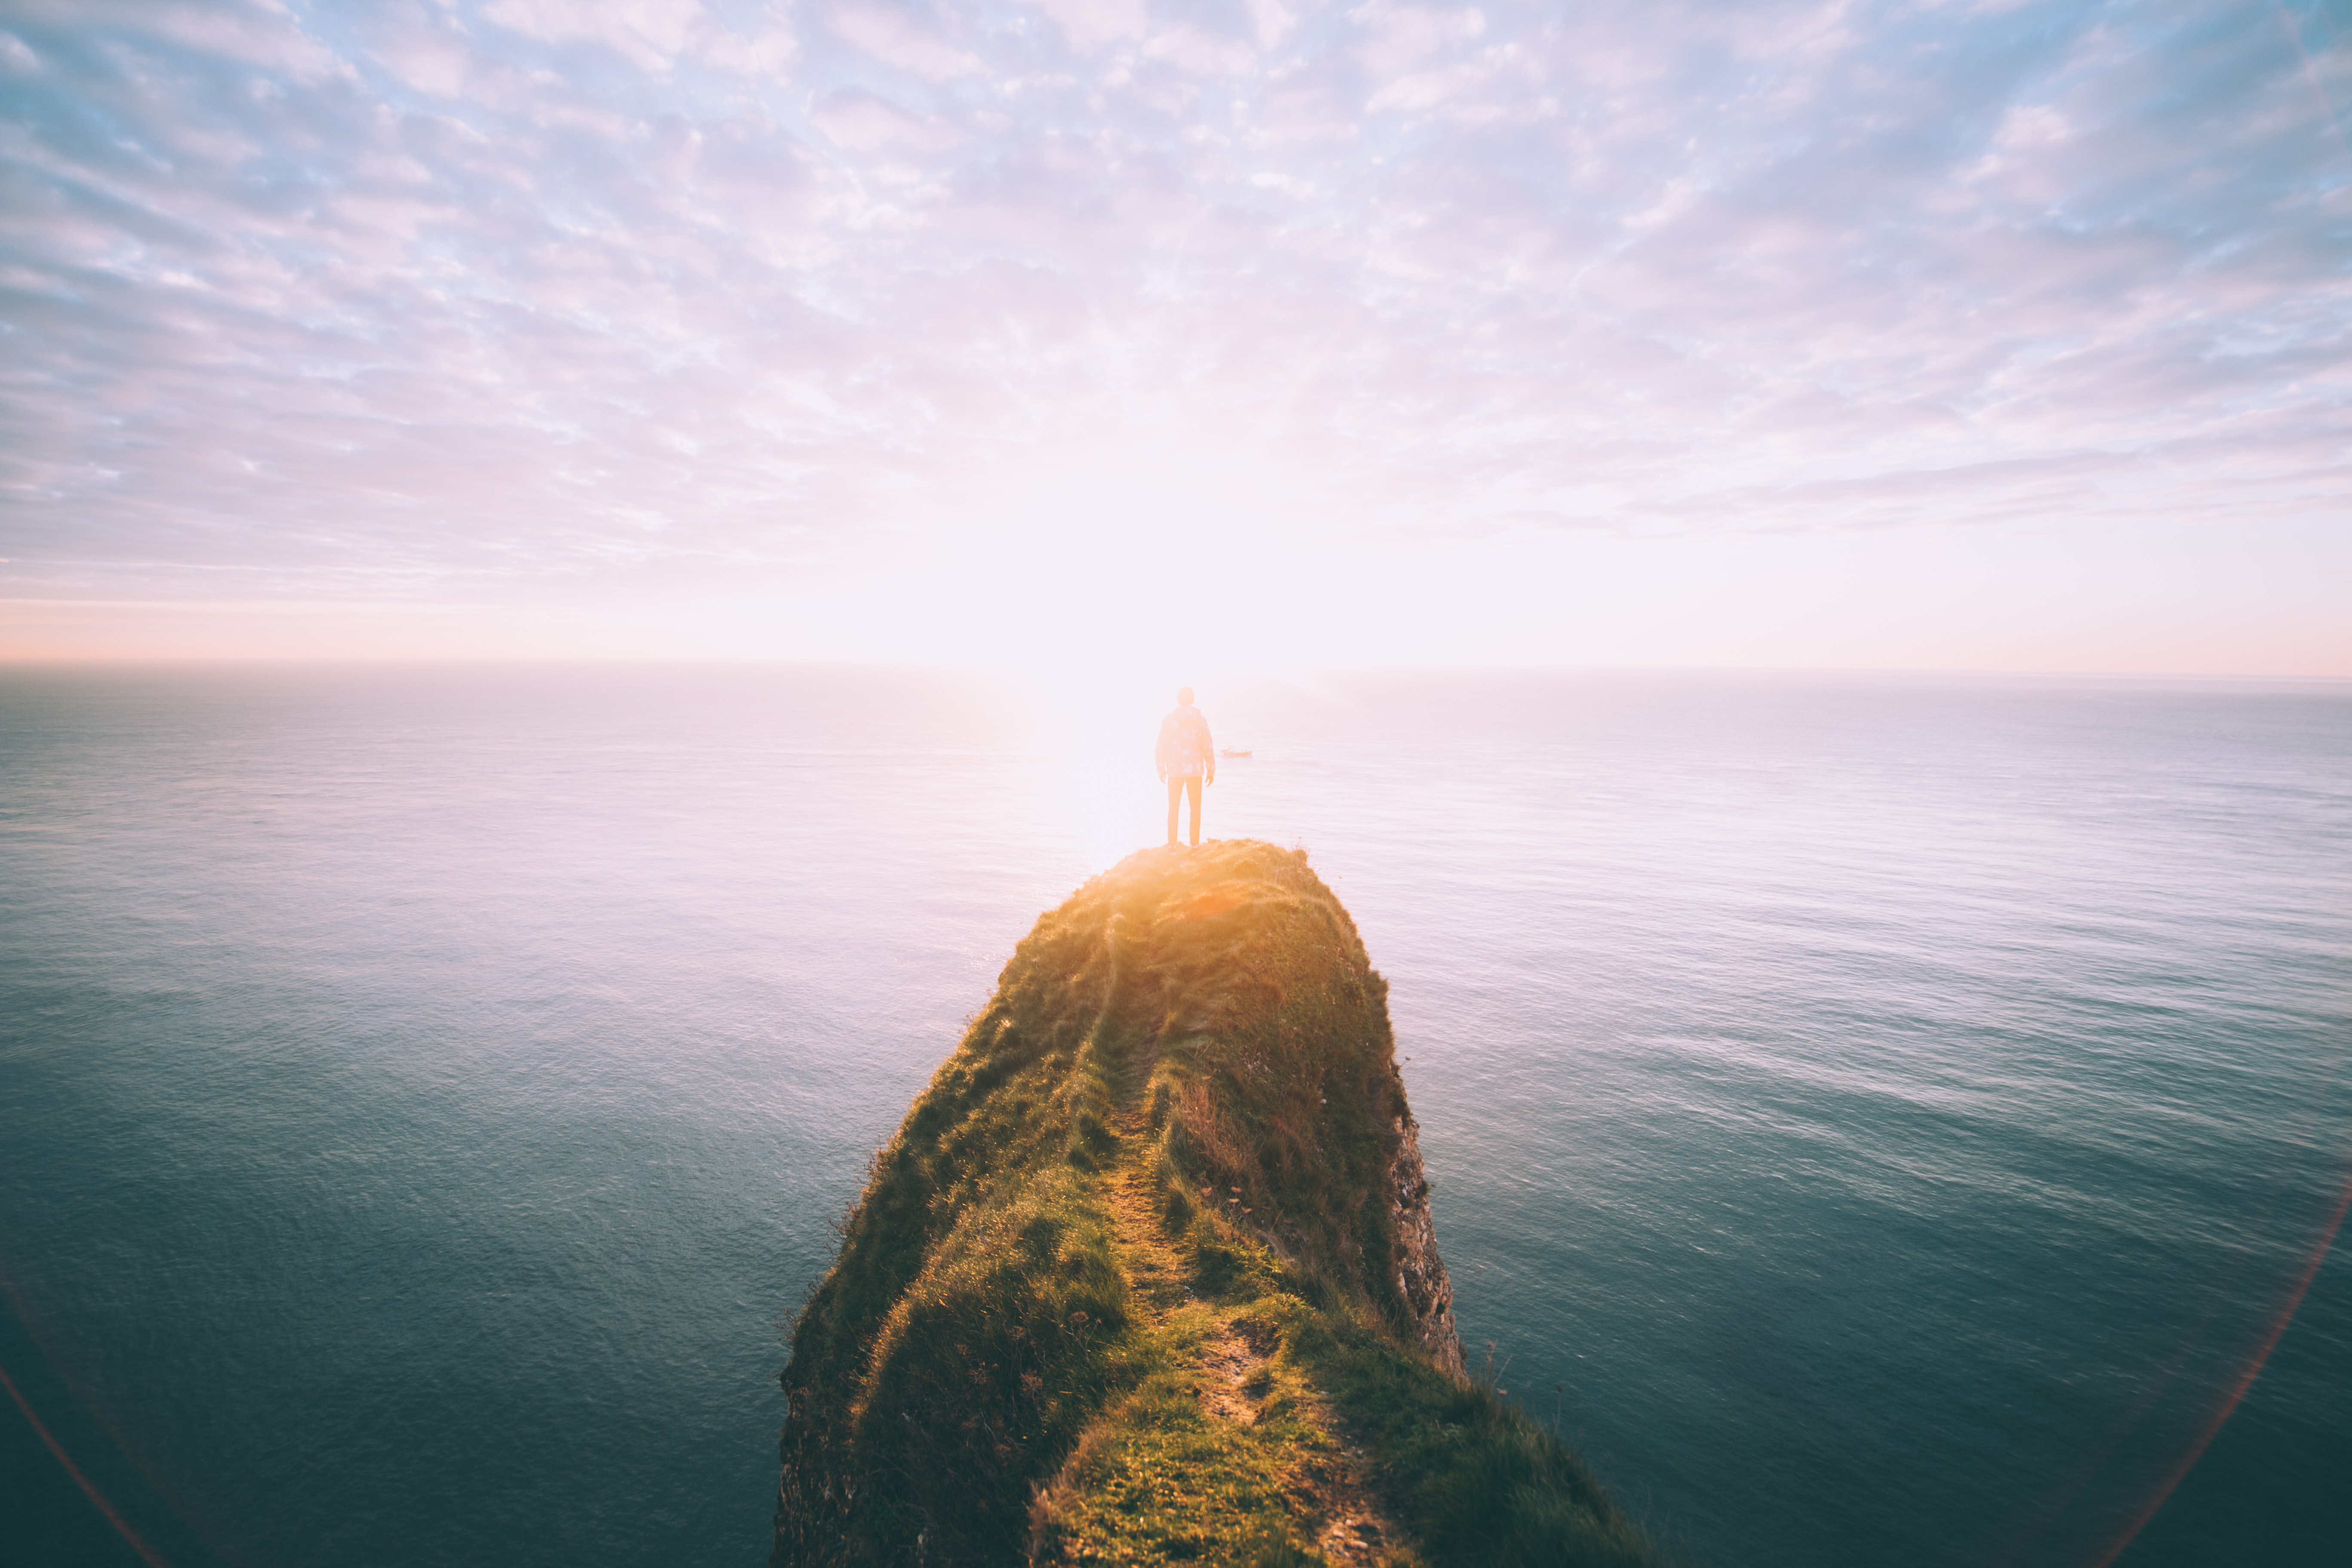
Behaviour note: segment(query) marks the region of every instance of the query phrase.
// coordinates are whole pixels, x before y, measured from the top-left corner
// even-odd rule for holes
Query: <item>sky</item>
[[[2342,4],[1357,4],[826,0],[0,1],[0,658],[711,658],[884,660],[1035,669],[1526,665],[1969,669],[2352,677],[2352,16]]]

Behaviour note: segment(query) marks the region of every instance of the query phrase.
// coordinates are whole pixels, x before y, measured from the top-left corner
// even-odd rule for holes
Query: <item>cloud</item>
[[[1149,9],[1145,0],[1036,0],[1037,8],[1055,21],[1075,48],[1090,53],[1114,42],[1139,37],[1147,28]]]
[[[442,34],[423,19],[421,6],[386,7],[385,23],[373,57],[409,88],[436,98],[455,98],[466,90],[472,72],[473,53],[460,41]]]
[[[666,72],[710,20],[698,0],[493,0],[482,12],[487,20],[526,37],[554,43],[591,43],[609,48],[642,69]]]
[[[979,58],[950,42],[931,16],[883,0],[849,0],[831,6],[825,14],[825,24],[837,37],[877,61],[929,80],[944,81],[978,73],[984,69]]]
[[[919,153],[940,151],[961,139],[954,130],[938,120],[907,113],[870,92],[850,89],[830,94],[811,111],[812,121],[835,144],[862,151],[890,147]]]
[[[979,520],[970,497],[1061,495],[1036,476],[1146,440],[1162,472],[1247,474],[1290,553],[1576,534],[1767,536],[1951,527],[2127,532],[2133,518],[2304,531],[2352,510],[2352,290],[2340,264],[2352,193],[2328,102],[2352,100],[2352,43],[2299,11],[2305,58],[2273,19],[2026,1],[2013,7],[1288,5],[928,7],[873,0],[781,8],[698,4],[104,5],[16,5],[0,41],[0,596],[160,597],[269,592],[588,596],[811,583],[984,527],[1014,556],[1055,536],[1015,499]]]
[[[1486,31],[1486,13],[1475,7],[1437,7],[1397,3],[1393,0],[1370,0],[1348,14],[1362,34],[1356,52],[1370,72],[1380,78],[1395,78],[1426,68],[1433,59],[1451,56],[1458,47],[1476,42]]]

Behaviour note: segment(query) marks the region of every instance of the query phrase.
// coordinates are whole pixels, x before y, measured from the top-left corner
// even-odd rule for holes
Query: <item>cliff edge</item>
[[[832,1269],[813,1293],[791,1338],[775,1563],[1649,1563],[1658,1559],[1570,1454],[1465,1373],[1412,1121],[1394,1060],[1385,992],[1345,910],[1298,854],[1251,840],[1134,855],[1043,917],[1005,966],[997,991],[875,1161]]]

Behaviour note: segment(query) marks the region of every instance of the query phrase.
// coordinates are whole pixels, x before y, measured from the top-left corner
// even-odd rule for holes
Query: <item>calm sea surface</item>
[[[1588,676],[1356,679],[1202,694],[1223,743],[1251,747],[1209,791],[1209,832],[1305,845],[1386,973],[1471,1355],[1696,1562],[1718,1564],[2095,1564],[2158,1501],[2124,1564],[2340,1564],[2352,1545],[2352,1258],[2323,1253],[2352,1168],[2352,688]],[[871,671],[614,670],[0,674],[0,1372],[159,1559],[180,1564],[759,1564],[768,1543],[782,1338],[862,1173],[1035,915],[1159,826],[1148,749],[1165,694],[1136,692],[1124,733],[937,677]],[[11,1401],[0,1404],[0,1557],[12,1563],[137,1562]]]

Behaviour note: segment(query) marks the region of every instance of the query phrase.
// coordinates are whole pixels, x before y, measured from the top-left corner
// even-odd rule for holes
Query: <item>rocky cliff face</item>
[[[1388,1184],[1397,1240],[1398,1288],[1406,1303],[1416,1342],[1438,1363],[1458,1373],[1464,1370],[1463,1355],[1453,1311],[1453,1289],[1436,1249],[1434,1226],[1428,1202],[1429,1192],[1417,1138],[1418,1126],[1408,1115],[1398,1118],[1396,1152],[1390,1164]]]
[[[1350,919],[1299,854],[1247,840],[1134,856],[1043,917],[1005,967],[996,993],[875,1162],[833,1269],[813,1294],[793,1334],[775,1544],[778,1563],[1102,1562],[1646,1562],[1646,1549],[1569,1456],[1463,1374],[1449,1282],[1438,1254],[1416,1129],[1396,1067],[1385,997]]]

